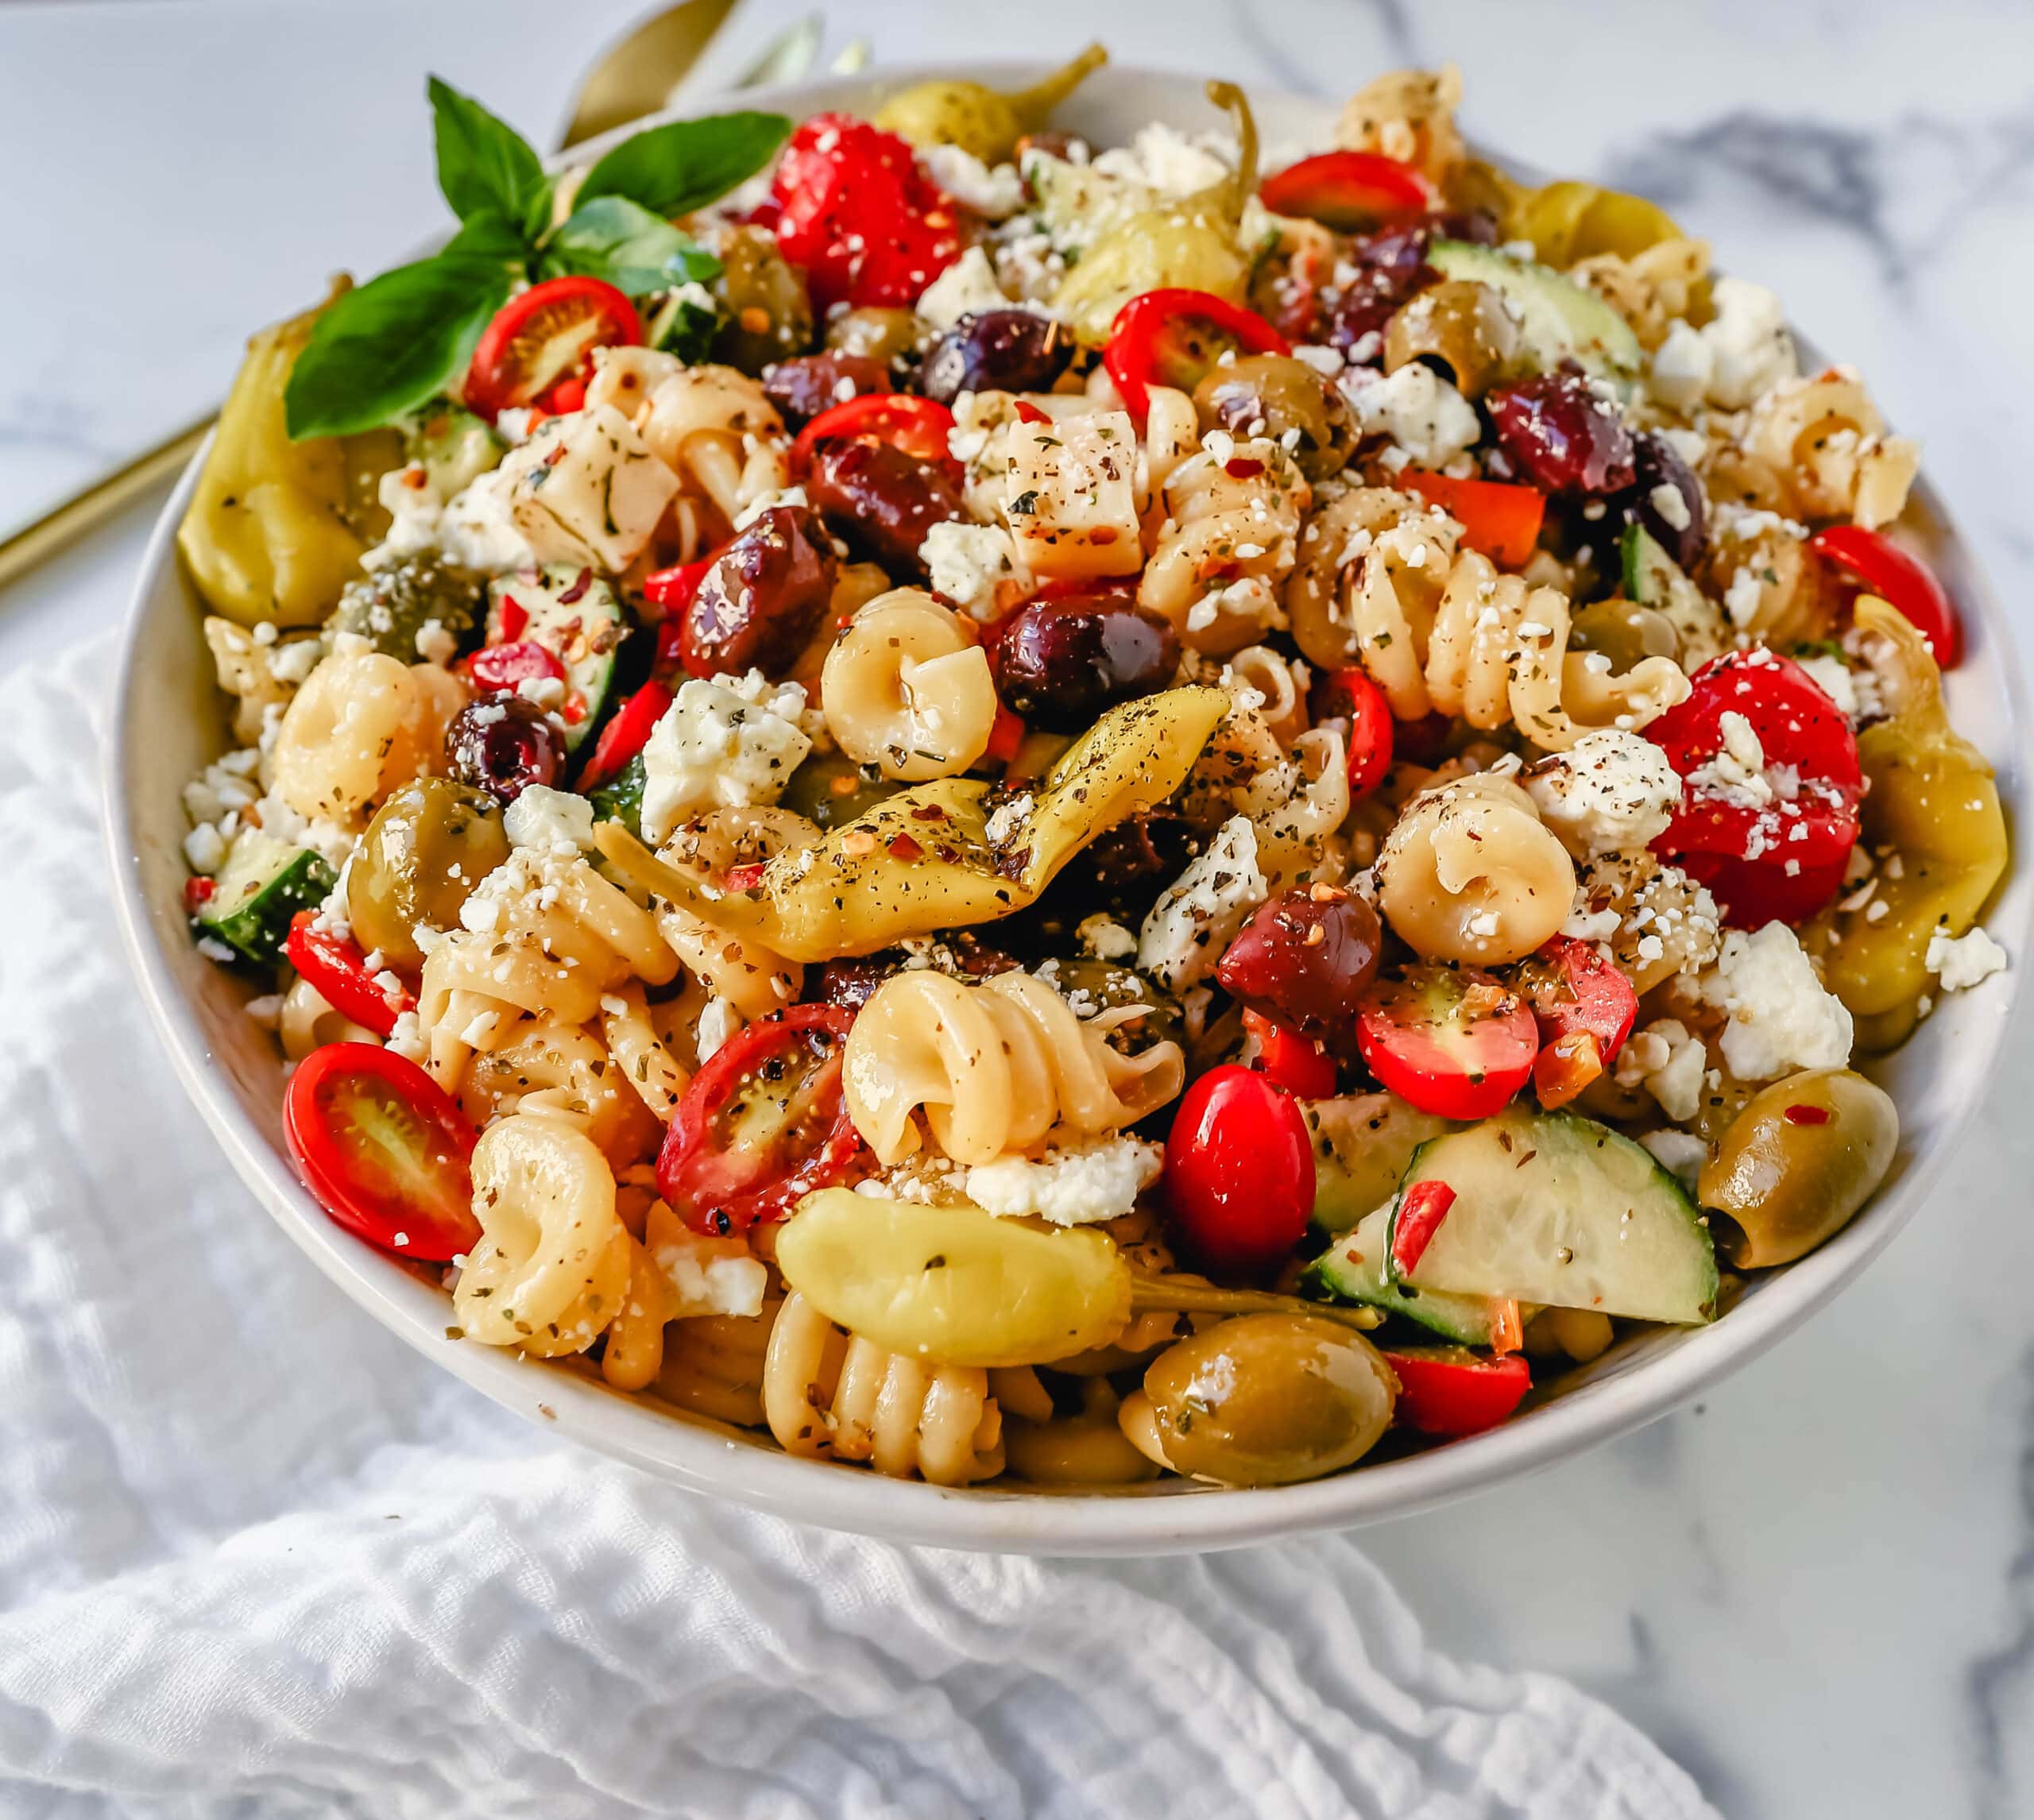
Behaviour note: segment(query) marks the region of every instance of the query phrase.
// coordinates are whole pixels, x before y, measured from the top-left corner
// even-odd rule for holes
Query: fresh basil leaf
[[[481,257],[441,256],[394,269],[340,296],[319,315],[291,372],[284,397],[287,431],[292,440],[315,436],[351,435],[380,427],[433,397],[464,369],[487,323],[508,295],[512,276],[507,265]]]
[[[575,273],[601,278],[633,297],[718,275],[720,261],[667,222],[642,206],[619,195],[608,195],[581,204],[544,243],[539,269],[544,276]]]
[[[442,192],[462,221],[489,210],[532,243],[550,223],[552,189],[536,152],[521,137],[477,102],[432,75],[427,87],[433,109],[438,178]]]
[[[622,196],[663,217],[685,214],[717,200],[764,167],[791,131],[791,121],[779,114],[742,112],[673,122],[647,129],[622,142],[597,162],[576,193],[581,203],[605,195]]]
[[[437,259],[497,265],[520,274],[532,258],[531,244],[520,230],[489,208],[466,218],[437,256]]]

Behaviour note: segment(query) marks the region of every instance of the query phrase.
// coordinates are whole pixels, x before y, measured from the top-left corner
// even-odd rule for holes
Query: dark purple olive
[[[857,396],[891,392],[896,386],[888,363],[869,356],[829,350],[783,361],[764,369],[763,384],[767,396],[794,429],[826,411]]]
[[[804,996],[806,1001],[859,1010],[886,980],[901,969],[905,958],[901,951],[891,949],[863,956],[837,958],[827,961],[808,978]]]
[[[1018,611],[996,646],[993,668],[999,694],[1011,711],[1050,731],[1084,731],[1105,709],[1121,701],[1166,688],[1174,680],[1181,655],[1177,635],[1167,620],[1139,607],[1128,593],[1104,593],[1033,602]]]
[[[1635,478],[1629,509],[1638,521],[1684,572],[1692,573],[1707,545],[1706,497],[1699,479],[1669,442],[1656,432],[1646,431],[1634,437]],[[1662,487],[1679,493],[1682,504],[1681,511],[1661,513],[1657,501]]]
[[[554,786],[564,766],[564,735],[549,714],[517,693],[500,692],[480,697],[460,709],[447,727],[446,754],[454,779],[485,792],[505,806],[532,786]]]
[[[1365,991],[1376,975],[1382,937],[1378,916],[1364,898],[1338,887],[1318,885],[1292,888],[1262,906],[1230,944],[1216,972],[1223,990],[1255,1010],[1286,1022],[1323,1031],[1351,1033]]]
[[[1524,477],[1549,493],[1572,497],[1595,497],[1624,491],[1633,485],[1635,472],[1634,438],[1613,404],[1601,398],[1582,377],[1572,373],[1554,373],[1491,391],[1484,400],[1500,441]]]
[[[927,397],[948,404],[961,392],[995,389],[1014,392],[1047,391],[1066,367],[1074,350],[1074,339],[1058,322],[1023,309],[988,311],[968,318],[943,335],[926,359],[922,372],[922,388]]]
[[[824,527],[810,509],[780,505],[766,510],[737,535],[706,574],[686,611],[680,642],[682,659],[688,671],[701,676],[757,668],[772,676],[784,673],[810,642],[827,608],[837,573],[837,562]]]
[[[918,552],[932,525],[964,516],[959,487],[944,467],[918,458],[894,445],[868,440],[839,439],[822,441],[814,450],[806,490],[833,529],[861,554],[888,568],[926,573]]]
[[[1502,237],[1497,216],[1479,207],[1459,211],[1446,211],[1429,218],[1435,237],[1487,246],[1500,245]]]
[[[1342,287],[1330,309],[1325,335],[1326,342],[1352,358],[1366,337],[1374,333],[1380,338],[1378,346],[1363,351],[1363,359],[1375,362],[1381,351],[1382,333],[1392,315],[1415,295],[1439,281],[1440,274],[1424,262],[1433,235],[1427,223],[1411,223],[1358,237],[1352,246],[1348,261],[1357,268],[1355,277]]]

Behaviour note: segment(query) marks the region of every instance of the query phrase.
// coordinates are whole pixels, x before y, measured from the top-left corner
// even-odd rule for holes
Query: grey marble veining
[[[2021,1820],[2034,1814],[2034,1032],[2024,1020],[1981,1126],[1914,1225],[1839,1304],[1703,1401],[1619,1443],[1497,1494],[1365,1535],[1439,1642],[1460,1655],[1570,1675],[1645,1725],[1735,1820]],[[1464,67],[1468,130],[1544,168],[1645,189],[1714,243],[1722,263],[1773,284],[1831,357],[1857,363],[1895,420],[1925,439],[1927,462],[2034,652],[2034,533],[2028,518],[2026,400],[2034,397],[2034,11],[2020,1],[1670,6],[1444,0],[1127,0],[1107,14],[1071,0],[992,10],[918,0],[845,0],[830,9],[834,41],[861,32],[887,60],[1063,52],[1100,30],[1120,58],[1337,97],[1401,61],[1451,56]],[[435,68],[533,129],[559,118],[573,69],[636,10],[636,0],[452,0],[255,6],[234,0],[164,0],[149,6],[0,8],[0,141],[10,168],[0,340],[0,522],[15,518],[217,396],[248,327],[295,305],[341,262],[367,271],[396,256],[439,218],[428,176],[421,73]],[[0,668],[115,617],[141,544],[139,520],[0,603]],[[729,71],[808,0],[755,0],[714,67]]]

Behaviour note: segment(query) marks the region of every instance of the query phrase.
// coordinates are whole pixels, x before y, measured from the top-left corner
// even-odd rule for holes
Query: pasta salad
[[[447,1289],[448,1340],[553,1362],[810,1456],[947,1485],[1284,1484],[1489,1428],[1636,1324],[1710,1322],[1750,1273],[1792,1262],[1843,1227],[1893,1162],[1897,1108],[1855,1065],[2006,964],[1978,920],[2008,858],[1992,768],[1947,717],[1939,677],[1959,656],[1955,608],[1899,527],[1918,458],[1847,367],[1803,373],[1780,305],[1645,199],[1573,181],[1526,186],[1464,146],[1452,70],[1383,76],[1348,102],[1332,145],[1269,149],[1235,86],[1211,83],[1209,126],[1093,146],[1050,124],[1097,49],[1029,91],[935,81],[897,94],[871,119],[740,114],[654,127],[561,176],[470,99],[432,83],[439,182],[461,224],[445,248],[254,338],[180,537],[237,744],[188,786],[188,908],[203,953],[247,976],[290,1065],[284,1123],[298,1170],[334,1220]]]

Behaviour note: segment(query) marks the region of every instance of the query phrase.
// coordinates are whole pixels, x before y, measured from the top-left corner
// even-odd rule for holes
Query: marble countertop
[[[1571,1675],[1649,1729],[1736,1820],[1920,1815],[2008,1820],[2034,1810],[2034,1123],[2014,1115],[2034,1076],[2034,1019],[2021,1018],[2000,1086],[1929,1208],[1837,1306],[1699,1405],[1533,1481],[1364,1537],[1441,1645],[1463,1656]],[[1122,0],[1106,29],[1117,56],[1337,96],[1398,63],[1452,57],[1464,66],[1471,133],[1548,168],[1646,189],[1715,244],[1721,262],[1772,284],[1825,350],[1862,366],[1893,420],[1925,439],[1927,462],[2034,653],[2034,551],[2011,402],[2034,395],[2024,301],[2034,282],[2034,12],[2007,0],[1663,6],[1460,0]],[[636,12],[635,1],[352,0],[346,6],[164,0],[152,5],[0,7],[0,155],[10,172],[0,306],[0,527],[210,406],[228,381],[244,334],[315,293],[331,267],[377,269],[439,220],[428,173],[422,77],[435,70],[542,137],[594,47]],[[1058,52],[1091,35],[1096,9],[1054,0],[1006,10],[860,0],[835,8],[834,41],[859,29],[883,60]],[[0,601],[0,672],[117,620],[147,524],[143,512]],[[749,0],[714,66],[732,71],[803,8],[795,0]]]

